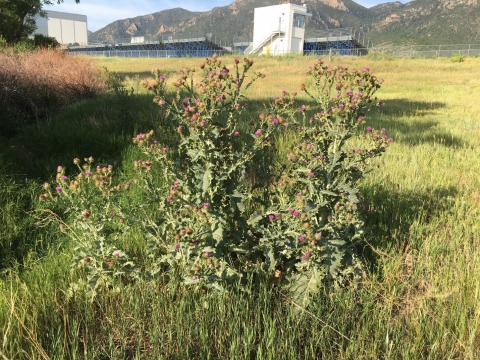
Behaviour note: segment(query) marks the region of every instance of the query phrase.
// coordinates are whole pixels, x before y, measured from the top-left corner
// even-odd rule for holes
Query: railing
[[[109,39],[105,41],[89,41],[89,46],[112,46],[119,45],[142,44],[157,44],[161,43],[166,44],[205,41],[213,43],[221,47],[231,46],[231,41],[215,34],[199,31],[201,32],[186,32],[171,34],[148,35]]]
[[[85,51],[68,52],[71,55],[83,55],[92,56],[115,57],[144,58],[170,58],[193,57],[211,57],[215,54],[222,56],[230,53],[229,51],[223,50],[116,50],[94,51]]]
[[[414,45],[373,47],[370,50],[377,53],[401,57],[450,57],[455,55],[469,57],[476,56],[480,56],[480,44],[445,44],[441,45]]]
[[[269,34],[260,42],[258,44],[254,49],[253,47],[253,43],[246,48],[244,52],[245,55],[254,54],[258,52],[268,41],[272,42],[274,38],[278,36],[283,33],[285,31],[279,28],[278,30],[273,31]]]
[[[253,43],[251,43],[243,52],[243,54],[247,55],[250,54],[253,48]]]

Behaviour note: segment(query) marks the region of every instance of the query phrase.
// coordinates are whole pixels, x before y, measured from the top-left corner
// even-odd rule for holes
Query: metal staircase
[[[272,43],[275,39],[281,35],[285,34],[285,31],[280,29],[278,30],[273,31],[264,38],[254,49],[253,44],[254,43],[251,44],[245,49],[244,54],[245,55],[257,54],[267,43]]]

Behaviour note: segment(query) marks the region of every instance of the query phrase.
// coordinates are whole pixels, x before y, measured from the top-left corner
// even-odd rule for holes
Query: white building
[[[245,50],[245,54],[265,54],[278,55],[291,52],[303,52],[306,16],[313,16],[307,12],[306,5],[289,4],[278,5],[258,8],[254,9],[254,26],[253,43]]]
[[[47,18],[39,17],[36,18],[36,22],[37,28],[34,34],[41,34],[47,36],[56,38],[60,44],[72,44],[76,43],[80,45],[88,45],[87,22],[87,15],[72,14],[63,12],[51,11],[46,11],[47,15]]]

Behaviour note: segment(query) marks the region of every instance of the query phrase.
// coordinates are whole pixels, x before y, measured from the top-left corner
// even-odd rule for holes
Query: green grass
[[[377,359],[478,359],[480,355],[480,126],[480,80],[474,76],[480,64],[480,59],[467,59],[461,63],[453,63],[448,59],[400,59],[334,58],[331,63],[360,68],[367,66],[386,81],[378,95],[387,105],[368,114],[367,125],[385,128],[395,142],[362,184],[365,217],[368,228],[367,244],[360,250],[368,267],[361,287],[320,294],[305,312],[268,284],[252,284],[247,292],[232,292],[227,296],[217,293],[187,291],[174,283],[151,286],[140,283],[127,286],[99,295],[93,304],[80,296],[67,298],[66,293],[72,278],[69,268],[71,245],[53,225],[43,228],[37,227],[29,212],[35,207],[42,183],[51,179],[58,164],[66,165],[73,170],[72,158],[92,156],[102,164],[113,163],[122,179],[130,179],[133,175],[130,164],[141,155],[130,143],[135,131],[158,130],[159,115],[149,96],[139,95],[133,99],[104,98],[81,102],[43,123],[27,128],[0,148],[0,263],[3,273],[0,279],[0,357],[11,359]],[[289,59],[257,58],[254,68],[267,74],[267,78],[249,91],[251,107],[246,120],[262,110],[261,103],[283,90],[296,90],[304,80],[302,74],[314,59],[294,57]],[[147,78],[150,68],[159,67],[172,81],[176,69],[198,65],[202,59],[100,59],[99,64],[117,72],[134,86],[134,73]],[[132,234],[130,249],[143,246],[141,234]]]

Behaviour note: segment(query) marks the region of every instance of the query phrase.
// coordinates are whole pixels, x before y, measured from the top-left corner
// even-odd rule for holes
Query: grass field
[[[473,359],[480,358],[480,99],[479,58],[458,63],[445,59],[403,59],[381,60],[370,58],[334,57],[329,64],[361,68],[368,66],[385,82],[377,95],[387,104],[369,113],[366,124],[379,128],[384,127],[395,141],[361,185],[368,233],[363,254],[368,269],[361,287],[321,293],[308,310],[299,309],[280,293],[265,284],[248,292],[232,293],[227,296],[213,292],[191,292],[173,283],[154,286],[138,283],[101,296],[92,303],[81,297],[67,298],[66,293],[72,280],[69,268],[72,246],[56,226],[38,227],[33,214],[43,182],[52,180],[57,165],[70,165],[74,157],[92,156],[98,161],[112,163],[122,178],[132,177],[131,163],[139,154],[130,141],[135,131],[146,131],[155,126],[159,111],[139,83],[158,67],[171,81],[179,68],[198,66],[203,59],[99,59],[97,64],[115,72],[138,94],[133,97],[107,97],[80,102],[44,122],[26,128],[15,138],[2,141],[0,149],[0,357],[7,359]],[[247,117],[262,111],[262,103],[284,90],[298,91],[305,71],[315,60],[307,57],[255,58],[254,70],[268,75],[247,93],[252,102]],[[132,237],[131,247],[140,246],[141,235]],[[225,64],[233,63],[233,57],[224,57]]]

